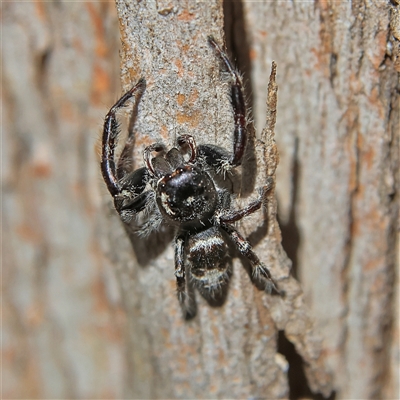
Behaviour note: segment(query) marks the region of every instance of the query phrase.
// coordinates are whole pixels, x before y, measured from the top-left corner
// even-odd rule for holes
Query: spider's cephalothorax
[[[119,131],[115,113],[137,94],[143,92],[146,83],[143,78],[111,108],[105,119],[102,141],[102,153],[101,170],[108,189],[113,197],[116,209],[125,223],[129,223],[142,211],[147,214],[148,220],[138,233],[144,235],[159,227],[161,222],[165,221],[176,227],[175,248],[175,272],[178,298],[185,316],[189,319],[194,313],[188,294],[187,277],[202,294],[211,298],[217,298],[229,280],[229,247],[227,241],[231,242],[240,254],[248,260],[251,266],[253,282],[259,287],[263,287],[268,293],[279,291],[268,269],[259,259],[252,249],[250,244],[232,225],[237,221],[261,208],[264,195],[272,187],[269,181],[259,192],[259,198],[240,211],[230,209],[231,195],[226,189],[218,187],[214,177],[240,165],[243,157],[247,138],[246,121],[246,112],[241,79],[232,66],[227,56],[211,36],[209,42],[223,61],[231,77],[231,99],[234,115],[233,153],[214,145],[206,144],[197,146],[193,137],[189,135],[180,136],[177,141],[177,146],[166,152],[163,144],[157,143],[147,147],[143,153],[145,167],[132,171],[127,170],[124,164],[126,149],[131,149],[129,139],[116,166],[114,152]],[[184,158],[184,149],[189,150],[189,159]],[[152,157],[153,152],[158,154]]]

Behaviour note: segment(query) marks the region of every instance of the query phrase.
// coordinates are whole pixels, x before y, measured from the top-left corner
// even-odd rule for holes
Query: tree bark
[[[398,266],[400,6],[398,2],[272,2],[143,0],[139,1],[116,1],[122,42],[121,59],[123,92],[143,76],[147,79],[147,89],[135,107],[127,109],[123,132],[133,129],[135,135],[134,166],[142,166],[142,149],[157,140],[172,146],[178,134],[192,134],[199,143],[212,143],[231,149],[233,120],[227,80],[219,59],[207,43],[208,34],[224,44],[243,75],[255,130],[250,123],[250,139],[244,165],[226,179],[237,196],[236,206],[248,204],[268,177],[276,178],[276,189],[268,195],[266,208],[236,226],[252,243],[259,258],[268,265],[285,295],[270,296],[254,288],[241,259],[233,258],[233,272],[226,301],[221,307],[212,307],[197,293],[197,315],[192,321],[183,321],[175,293],[172,240],[173,232],[167,229],[145,240],[132,235],[123,227],[99,175],[99,133],[103,116],[120,93],[117,82],[118,27],[112,3],[3,3],[2,104],[3,149],[2,162],[2,224],[4,321],[2,398],[320,398],[315,392],[331,398],[398,398],[399,270]],[[275,130],[276,86],[270,78],[272,59],[277,62],[278,101]],[[283,244],[289,259],[282,248],[275,193],[278,201]]]
[[[277,127],[277,139],[281,160],[277,176],[277,188],[284,244],[294,264],[294,272],[302,282],[308,304],[325,339],[325,348],[334,377],[334,386],[339,398],[398,398],[397,366],[399,361],[398,334],[398,297],[399,121],[399,2],[341,2],[293,3],[243,4],[254,67],[252,71],[256,116],[261,115],[265,96],[262,89],[270,59],[274,58],[278,62],[280,91]]]
[[[102,253],[99,219],[102,194],[100,189],[98,141],[101,122],[109,105],[120,92],[118,54],[120,42],[114,3],[26,2],[1,2],[2,43],[1,63],[2,103],[2,230],[1,241],[2,263],[2,380],[1,397],[9,399],[94,398],[123,398],[124,354],[123,345],[125,318],[120,304],[117,284],[111,266]]]

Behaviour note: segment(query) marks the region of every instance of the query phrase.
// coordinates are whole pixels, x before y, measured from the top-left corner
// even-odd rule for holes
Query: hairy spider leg
[[[185,263],[184,256],[185,240],[183,236],[178,236],[175,240],[175,273],[176,279],[177,297],[183,313],[186,320],[194,316],[195,310],[191,301],[188,294],[186,280]]]
[[[133,97],[135,93],[139,93],[143,91],[145,87],[145,81],[143,78],[119,99],[109,111],[105,118],[102,140],[102,150],[101,169],[104,180],[111,195],[114,196],[120,193],[121,189],[118,178],[115,163],[115,150],[117,138],[119,134],[119,125],[116,116],[116,112],[126,104],[129,99]]]
[[[263,286],[264,290],[268,293],[274,293],[280,294],[280,292],[275,281],[274,281],[268,268],[262,263],[260,261],[258,257],[253,250],[249,242],[232,226],[228,224],[220,224],[221,228],[227,233],[233,242],[240,253],[249,260],[252,270],[251,277],[253,281]]]
[[[238,221],[260,209],[263,203],[265,195],[272,189],[273,183],[272,179],[268,179],[266,185],[259,189],[260,194],[258,199],[250,203],[248,206],[241,210],[236,210],[223,215],[219,219],[220,224],[231,224]]]
[[[134,214],[144,210],[148,201],[151,197],[151,192],[143,192],[149,179],[149,174],[146,168],[140,168],[132,172],[124,165],[124,160],[132,149],[133,137],[129,137],[118,161],[116,168],[115,161],[115,149],[117,140],[119,133],[119,125],[116,116],[116,112],[126,104],[128,100],[138,93],[143,92],[145,85],[145,80],[141,78],[135,86],[134,86],[117,101],[107,114],[105,120],[102,141],[102,153],[101,168],[102,174],[108,189],[114,199],[115,207],[124,222],[129,223]]]
[[[229,161],[230,161],[231,166],[235,167],[240,165],[244,154],[247,138],[246,115],[246,109],[243,91],[242,83],[239,75],[233,67],[226,53],[221,49],[212,36],[208,36],[208,41],[218,53],[232,77],[231,92],[231,102],[234,113],[234,130],[233,153]]]
[[[132,151],[134,143],[134,137],[133,135],[128,137],[125,143],[124,148],[122,151],[117,163],[117,169],[116,167],[118,181],[119,180],[124,179],[122,178],[132,171]]]
[[[252,280],[264,286],[266,291],[270,293],[274,291],[279,294],[276,282],[273,279],[269,270],[265,265],[261,263],[258,257],[254,252],[250,244],[231,224],[253,213],[261,208],[265,196],[268,191],[272,189],[273,183],[272,179],[268,179],[267,184],[260,189],[260,195],[258,199],[250,203],[248,206],[241,210],[234,211],[220,217],[219,220],[221,228],[229,235],[239,252],[250,261],[252,269]]]

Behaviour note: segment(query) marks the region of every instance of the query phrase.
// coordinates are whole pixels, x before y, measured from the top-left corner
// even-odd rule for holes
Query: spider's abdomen
[[[213,182],[208,174],[195,167],[189,166],[178,167],[172,174],[169,174],[160,179],[157,185],[157,203],[162,213],[170,222],[191,227],[203,226],[209,224],[208,219],[210,219],[214,213],[216,208],[218,196]]]
[[[198,289],[202,292],[210,294],[219,290],[221,286],[225,285],[229,277],[228,273],[229,263],[228,247],[221,233],[217,227],[212,227],[196,234],[189,236],[187,246],[187,260],[190,271],[190,275]]]

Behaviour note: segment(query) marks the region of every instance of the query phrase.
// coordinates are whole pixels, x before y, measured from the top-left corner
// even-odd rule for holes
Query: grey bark
[[[124,358],[123,342],[125,321],[113,272],[100,247],[99,221],[101,192],[99,173],[98,142],[101,123],[108,106],[120,91],[118,58],[119,38],[115,6],[111,3],[22,2],[1,2],[2,43],[1,54],[2,194],[1,247],[2,269],[2,369],[1,397],[5,399],[98,398],[121,398],[123,394]]]
[[[398,2],[206,2],[162,0],[140,2],[117,1],[122,44],[121,59],[123,91],[144,75],[148,84],[132,122],[136,137],[134,163],[142,166],[141,150],[158,139],[172,145],[179,134],[192,133],[200,143],[214,143],[230,148],[233,128],[227,78],[221,72],[221,65],[205,39],[210,34],[227,47],[247,83],[247,95],[258,134],[250,143],[244,167],[230,179],[239,205],[248,203],[267,176],[274,176],[284,246],[294,265],[289,278],[290,262],[280,244],[280,229],[277,223],[275,193],[269,195],[266,210],[238,224],[287,294],[284,298],[269,296],[254,288],[240,260],[234,259],[234,271],[226,304],[213,309],[197,294],[198,316],[191,322],[183,322],[175,295],[171,233],[166,231],[148,241],[129,236],[122,226],[99,175],[98,161],[101,121],[108,108],[121,93],[117,83],[118,26],[112,3],[2,3],[2,120],[3,138],[2,149],[3,371],[2,398],[185,398],[312,397],[310,390],[328,395],[333,388],[338,398],[398,398],[398,314],[398,244],[400,19]],[[277,60],[278,105],[274,144],[274,87],[267,91],[272,59]],[[125,131],[133,114],[127,109]]]
[[[280,245],[280,233],[276,220],[276,203],[271,193],[267,211],[263,219],[258,214],[239,224],[241,230],[257,244],[255,249],[271,269],[281,288],[286,294],[284,298],[274,298],[255,291],[241,262],[235,261],[234,272],[227,301],[221,308],[212,309],[198,296],[198,317],[191,322],[183,322],[175,294],[172,272],[173,264],[173,252],[169,244],[173,236],[157,243],[152,239],[142,246],[136,236],[131,238],[137,261],[133,257],[131,244],[119,228],[120,222],[113,211],[113,224],[110,230],[110,253],[118,269],[128,316],[132,320],[131,345],[133,364],[129,395],[133,397],[245,397],[249,396],[279,398],[289,395],[285,374],[288,365],[277,351],[277,329],[283,330],[307,362],[307,370],[313,390],[330,395],[330,379],[321,350],[320,340],[313,330],[312,322],[305,308],[299,284],[288,276],[290,264]],[[173,4],[117,2],[123,41],[122,62],[122,77],[127,89],[143,75],[147,81],[147,88],[139,103],[134,125],[137,141],[134,157],[141,163],[141,152],[146,145],[161,140],[172,146],[178,134],[187,133],[194,135],[199,143],[214,143],[229,149],[232,145],[233,119],[228,93],[228,82],[223,79],[220,62],[207,43],[207,36],[211,34],[222,44],[223,11],[221,2]],[[274,176],[278,159],[273,139],[273,123],[271,127],[263,132],[262,142],[254,141],[248,148],[247,160],[242,169],[242,180],[230,178],[235,190],[239,194],[238,205],[247,203],[255,189],[264,183],[267,175]],[[271,92],[270,112],[274,111],[273,88]],[[147,380],[142,374],[146,370]]]
[[[398,398],[398,370],[399,356],[398,327],[398,257],[399,120],[399,6],[397,2],[356,2],[315,3],[315,7],[305,3],[284,4],[270,3],[253,7],[250,3],[244,3],[250,42],[254,56],[253,85],[256,115],[260,115],[265,96],[262,92],[262,80],[271,57],[278,61],[280,92],[277,127],[277,139],[281,157],[277,178],[281,220],[288,250],[291,238],[299,237],[297,248],[289,250],[298,275],[303,284],[307,301],[324,336],[330,365],[334,373],[335,387],[340,398]]]

